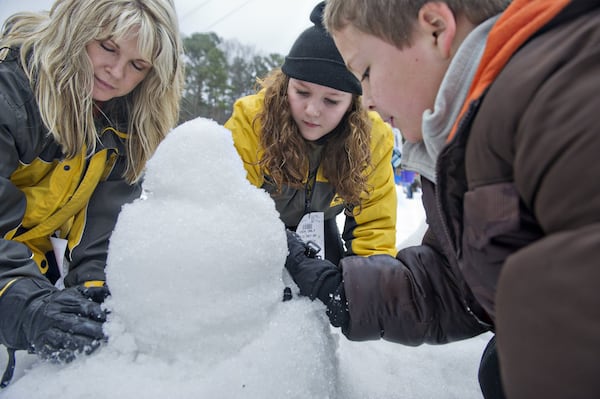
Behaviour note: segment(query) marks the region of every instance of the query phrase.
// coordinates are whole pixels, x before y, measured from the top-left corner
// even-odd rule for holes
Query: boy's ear
[[[432,43],[436,48],[444,59],[449,58],[452,54],[452,46],[456,36],[457,26],[457,22],[453,13],[445,2],[426,2],[419,11],[417,22],[422,30],[431,37]]]

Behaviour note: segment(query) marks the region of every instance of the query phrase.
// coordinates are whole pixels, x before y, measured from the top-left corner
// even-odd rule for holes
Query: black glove
[[[316,253],[313,247],[304,243],[298,235],[287,229],[288,254],[285,266],[300,290],[300,294],[308,297],[312,300],[319,298],[327,307],[327,314],[331,324],[335,327],[342,327],[343,330],[347,328],[349,321],[349,313],[342,278],[341,270],[329,261],[316,258]]]
[[[110,295],[110,291],[106,285],[102,285],[100,286],[78,286],[82,294],[86,297],[90,299],[99,304],[103,303],[106,298]]]
[[[334,264],[329,261],[316,258],[314,253],[311,247],[306,245],[296,233],[286,229],[288,248],[288,254],[285,265],[292,278],[299,288],[301,295],[307,296],[312,300],[319,298],[327,305],[337,287],[341,282],[341,272]],[[329,293],[322,289],[325,281],[328,281],[327,287],[330,288]],[[333,282],[333,290],[330,289]]]
[[[77,286],[59,290],[48,282],[26,278],[21,278],[13,283],[0,298],[0,318],[2,318],[0,337],[5,346],[17,349],[29,349],[42,358],[58,362],[70,362],[80,353],[89,354],[99,347],[104,337],[102,326],[107,316],[100,304],[92,300],[94,291],[82,286]]]

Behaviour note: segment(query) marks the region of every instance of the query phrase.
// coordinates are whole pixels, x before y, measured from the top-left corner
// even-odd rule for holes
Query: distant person
[[[252,184],[269,192],[286,227],[311,238],[323,250],[318,254],[336,263],[344,256],[355,255],[396,254],[396,191],[391,160],[394,138],[391,128],[374,112],[368,113],[361,103],[361,84],[347,69],[331,38],[321,24],[323,3],[310,13],[313,26],[302,32],[293,45],[281,69],[277,69],[261,81],[262,89],[256,94],[239,99],[235,104],[232,116],[224,125],[232,131],[234,143],[246,169],[248,179]],[[346,216],[342,242],[335,217],[343,212]]]
[[[19,13],[5,20],[0,39],[0,237],[0,343],[9,348],[9,367],[1,385],[6,385],[10,379],[15,350],[28,349],[42,358],[57,361],[70,361],[80,353],[92,353],[104,337],[102,329],[106,314],[99,304],[108,294],[104,273],[110,236],[122,206],[140,195],[142,174],[146,162],[166,135],[177,123],[183,82],[182,51],[177,18],[172,0],[56,0],[49,13]]]
[[[600,2],[585,0],[513,0],[412,1],[398,0],[328,0],[323,19],[348,67],[362,82],[365,103],[399,128],[412,147],[403,145],[402,164],[412,164],[420,175],[429,229],[421,245],[401,250],[395,258],[385,255],[343,258],[338,267],[325,261],[306,257],[304,247],[294,234],[288,233],[290,252],[286,265],[303,294],[321,299],[327,306],[330,319],[350,340],[384,339],[408,345],[439,344],[471,337],[488,330],[496,333],[483,354],[478,377],[485,398],[600,398],[599,360],[600,356],[600,185],[598,112],[600,103]]]

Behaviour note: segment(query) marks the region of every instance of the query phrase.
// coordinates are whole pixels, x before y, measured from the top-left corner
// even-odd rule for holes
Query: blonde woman
[[[141,187],[140,182],[145,163],[177,121],[183,80],[182,51],[176,14],[172,0],[57,0],[48,13],[19,13],[5,20],[0,39],[0,342],[8,348],[34,350],[40,357],[58,361],[71,361],[78,352],[91,353],[103,338],[102,327],[105,316],[99,304],[108,293],[104,272],[109,238],[122,205],[138,197]]]
[[[377,254],[395,255],[396,195],[391,159],[394,139],[391,129],[376,113],[370,113],[361,105],[361,83],[348,71],[333,41],[320,23],[324,3],[320,3],[310,15],[314,25],[303,32],[294,43],[281,68],[274,71],[262,81],[262,89],[256,94],[239,99],[235,104],[232,117],[224,125],[232,131],[235,146],[244,163],[249,182],[269,192],[286,227],[317,243],[322,250],[318,254],[337,264],[342,257],[352,255],[366,256]],[[335,217],[345,211],[346,217],[344,232],[340,237]]]

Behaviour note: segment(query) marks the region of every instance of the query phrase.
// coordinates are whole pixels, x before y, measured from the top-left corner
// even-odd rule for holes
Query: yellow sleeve
[[[239,99],[235,102],[232,115],[224,126],[231,131],[234,145],[243,163],[249,182],[257,187],[261,187],[263,183],[263,177],[258,162],[263,153],[260,150],[260,142],[261,126],[259,121],[254,122],[257,115],[262,111],[263,103],[263,92],[257,94],[244,97]]]
[[[391,127],[387,124],[374,112],[368,112],[372,122],[371,141],[372,170],[368,180],[368,185],[372,190],[369,195],[364,197],[361,213],[354,214],[356,225],[353,230],[349,249],[354,255],[367,256],[378,254],[388,254],[394,257],[397,253],[396,245],[397,193],[391,160],[394,143],[394,137]]]

